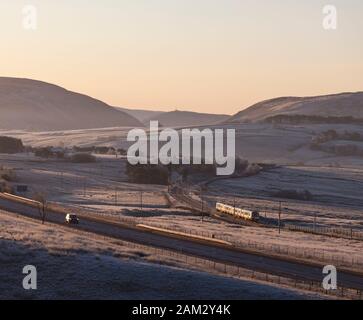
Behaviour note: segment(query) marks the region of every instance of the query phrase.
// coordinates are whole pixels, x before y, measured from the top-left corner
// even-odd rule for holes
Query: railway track
[[[200,213],[202,216],[205,215],[227,222],[243,225],[249,226],[262,227],[267,227],[272,226],[266,222],[264,218],[262,218],[261,222],[237,219],[219,212],[214,208],[210,207],[208,203],[204,200],[202,205],[202,200],[199,201],[187,195],[184,190],[178,187],[175,187],[171,189],[170,193],[174,198],[190,207],[194,211]]]
[[[188,205],[193,210],[202,214],[206,214],[214,218],[227,222],[248,226],[270,228],[279,228],[278,221],[277,219],[273,219],[260,216],[259,221],[251,221],[233,217],[229,215],[218,212],[214,207],[210,207],[208,203],[204,200],[203,211],[202,210],[201,200],[197,200],[187,195],[187,192],[183,189],[179,187],[174,187],[170,193],[177,200]],[[280,228],[292,232],[300,232],[329,237],[349,239],[350,240],[363,241],[362,233],[358,231],[353,231],[353,229],[344,229],[324,227],[319,227],[303,226],[291,223],[280,222]]]
[[[177,252],[188,255],[208,259],[219,263],[223,263],[273,275],[304,281],[312,281],[319,282],[323,280],[322,268],[323,266],[319,264],[300,262],[284,258],[265,255],[255,252],[249,252],[233,247],[215,244],[208,242],[190,238],[181,238],[169,235],[150,232],[140,229],[135,226],[127,225],[113,221],[113,222],[84,215],[81,218],[81,223],[78,228],[70,227],[75,231],[80,230],[130,242]],[[0,197],[0,208],[8,212],[39,220],[39,213],[37,207],[32,207],[26,204],[13,201]],[[338,270],[340,286],[360,291],[363,291],[363,275],[345,270]],[[64,213],[49,211],[47,217],[47,222],[65,226],[64,219]]]

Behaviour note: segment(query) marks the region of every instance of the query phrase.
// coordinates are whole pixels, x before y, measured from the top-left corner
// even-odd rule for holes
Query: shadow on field
[[[298,293],[291,290],[256,283],[246,280],[239,280],[171,267],[162,266],[145,262],[126,259],[127,254],[137,256],[126,246],[122,254],[115,254],[111,249],[90,251],[82,249],[62,249],[61,244],[54,249],[42,247],[45,238],[39,242],[34,238],[33,246],[23,244],[15,240],[0,240],[0,299],[21,300],[34,300],[43,299],[48,300],[113,299],[117,300],[184,299],[202,300],[231,299],[300,299],[315,297]],[[25,276],[22,271],[25,265],[34,265],[37,269],[37,290],[25,290],[22,285]],[[42,233],[34,236],[42,237]]]

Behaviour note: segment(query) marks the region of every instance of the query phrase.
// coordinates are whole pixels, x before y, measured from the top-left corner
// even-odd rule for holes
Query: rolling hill
[[[344,117],[363,118],[363,92],[358,92],[356,93],[345,93],[312,97],[284,97],[263,101],[243,110],[227,120],[228,124],[229,123],[258,122],[277,115],[302,115],[324,117]]]
[[[46,131],[84,129],[114,127],[142,127],[142,123],[130,115],[122,111],[110,106],[103,102],[81,94],[69,91],[58,86],[39,81],[25,79],[0,77],[0,129],[15,130]]]
[[[159,121],[160,124],[165,127],[179,127],[198,126],[213,125],[225,121],[230,117],[227,115],[209,114],[184,111],[179,111],[175,111],[162,113],[158,115],[152,117],[143,122],[147,125],[149,121]]]
[[[145,122],[149,119],[153,117],[156,117],[164,113],[163,111],[157,111],[138,109],[130,109],[119,107],[116,106],[117,109],[122,111],[128,114],[137,119],[141,122],[143,123]]]

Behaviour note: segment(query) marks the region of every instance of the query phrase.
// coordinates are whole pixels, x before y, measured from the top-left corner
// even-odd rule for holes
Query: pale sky
[[[303,96],[363,90],[363,0],[357,0],[141,0],[0,0],[0,76],[25,77],[53,83],[94,97],[116,106],[164,110],[188,110],[204,112],[233,114],[258,101],[279,96]],[[338,11],[338,29],[334,31],[325,31],[322,26],[323,17],[322,9],[325,4],[334,4]],[[24,30],[22,8],[28,4],[34,5],[38,11],[38,26],[36,31]]]

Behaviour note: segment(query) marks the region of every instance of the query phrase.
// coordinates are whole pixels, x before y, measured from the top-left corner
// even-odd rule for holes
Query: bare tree
[[[42,224],[44,224],[46,219],[47,211],[47,203],[45,195],[41,193],[37,193],[36,195],[35,193],[34,200],[37,201],[39,203],[38,206],[39,214],[42,221]]]

